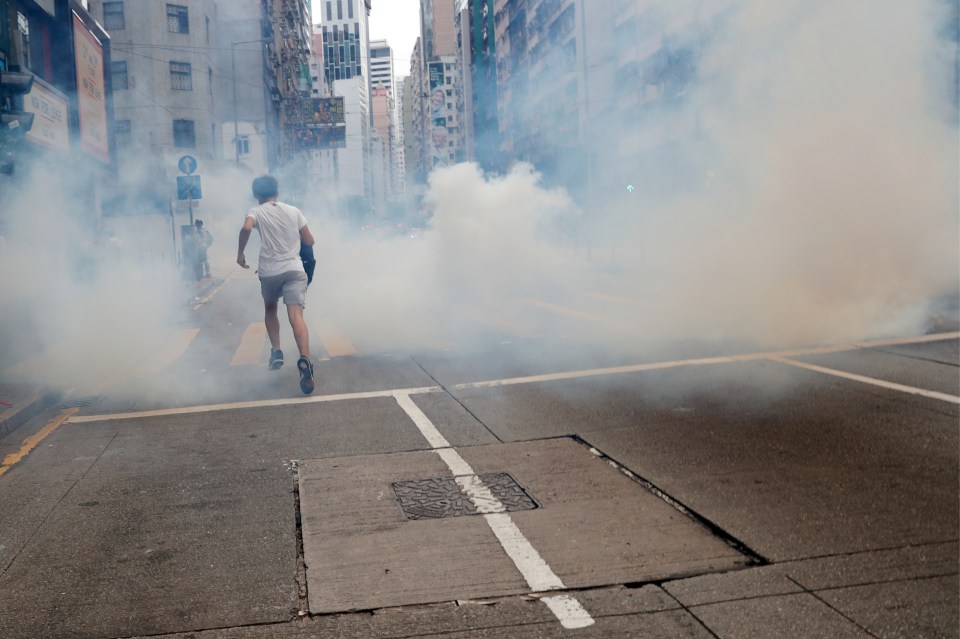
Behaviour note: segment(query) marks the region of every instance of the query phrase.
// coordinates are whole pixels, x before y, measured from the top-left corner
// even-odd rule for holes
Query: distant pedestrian
[[[260,206],[251,208],[240,231],[237,262],[243,268],[249,268],[243,253],[254,227],[258,230],[261,241],[258,270],[265,310],[264,320],[271,345],[271,352],[268,366],[270,370],[278,370],[283,364],[283,354],[280,348],[280,328],[278,316],[278,301],[282,297],[286,306],[289,320],[300,355],[297,365],[300,376],[300,388],[305,395],[314,391],[313,366],[310,360],[308,331],[303,315],[308,280],[300,254],[301,244],[312,247],[314,239],[308,228],[306,219],[298,208],[278,201],[278,182],[273,176],[265,175],[254,179],[252,186],[253,194]]]
[[[211,233],[204,228],[204,224],[201,219],[197,219],[194,224],[195,228],[195,235],[194,239],[195,245],[194,250],[195,270],[198,278],[209,277],[211,275],[207,252],[208,248],[213,242],[213,237]]]

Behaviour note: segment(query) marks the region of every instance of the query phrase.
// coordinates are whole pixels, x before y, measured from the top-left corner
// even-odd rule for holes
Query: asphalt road
[[[569,330],[546,337],[502,321],[472,343],[378,350],[351,340],[351,332],[308,306],[318,378],[313,396],[299,394],[289,327],[283,329],[288,365],[270,373],[254,281],[236,276],[209,290],[166,334],[149,336],[156,356],[92,373],[67,400],[0,440],[6,470],[0,477],[0,638],[137,637],[255,638],[280,637],[960,637],[958,418],[960,414],[960,336],[956,333],[896,336],[891,340],[774,352],[686,341],[606,350],[577,337],[576,323],[597,318],[565,310]],[[559,312],[548,300],[527,305],[528,314]]]

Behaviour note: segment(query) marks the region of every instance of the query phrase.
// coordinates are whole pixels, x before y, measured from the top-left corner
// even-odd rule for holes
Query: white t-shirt
[[[261,241],[261,247],[259,255],[258,273],[260,277],[271,277],[291,271],[305,271],[299,253],[301,244],[300,229],[307,225],[307,220],[298,208],[280,202],[269,202],[253,208],[247,213],[247,217],[253,217],[254,227],[258,229]]]

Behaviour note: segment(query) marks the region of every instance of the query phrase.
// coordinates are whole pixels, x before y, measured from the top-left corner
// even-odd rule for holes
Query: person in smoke
[[[197,279],[208,277],[211,275],[207,252],[208,248],[213,242],[212,234],[204,228],[202,219],[198,219],[194,222],[195,230],[195,235],[194,239],[195,245],[194,250],[195,270]]]
[[[315,241],[299,208],[278,201],[278,182],[273,176],[265,175],[254,179],[252,186],[253,195],[260,204],[250,209],[240,231],[237,263],[244,269],[250,268],[246,262],[244,252],[253,229],[257,228],[261,241],[258,270],[265,311],[264,320],[271,345],[271,352],[268,365],[269,370],[278,370],[283,364],[283,354],[280,345],[278,303],[281,296],[286,306],[288,317],[300,355],[297,366],[300,376],[300,388],[305,395],[314,391],[313,365],[310,360],[308,330],[303,315],[308,279],[300,255],[301,245],[312,247]]]

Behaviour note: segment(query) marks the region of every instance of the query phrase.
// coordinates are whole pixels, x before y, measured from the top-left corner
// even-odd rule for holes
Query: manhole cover
[[[457,483],[454,476],[428,479],[394,482],[390,484],[406,517],[411,520],[434,518],[455,517],[478,514],[478,509]],[[503,505],[507,512],[537,509],[539,505],[508,473],[491,473],[478,475],[481,482]]]

